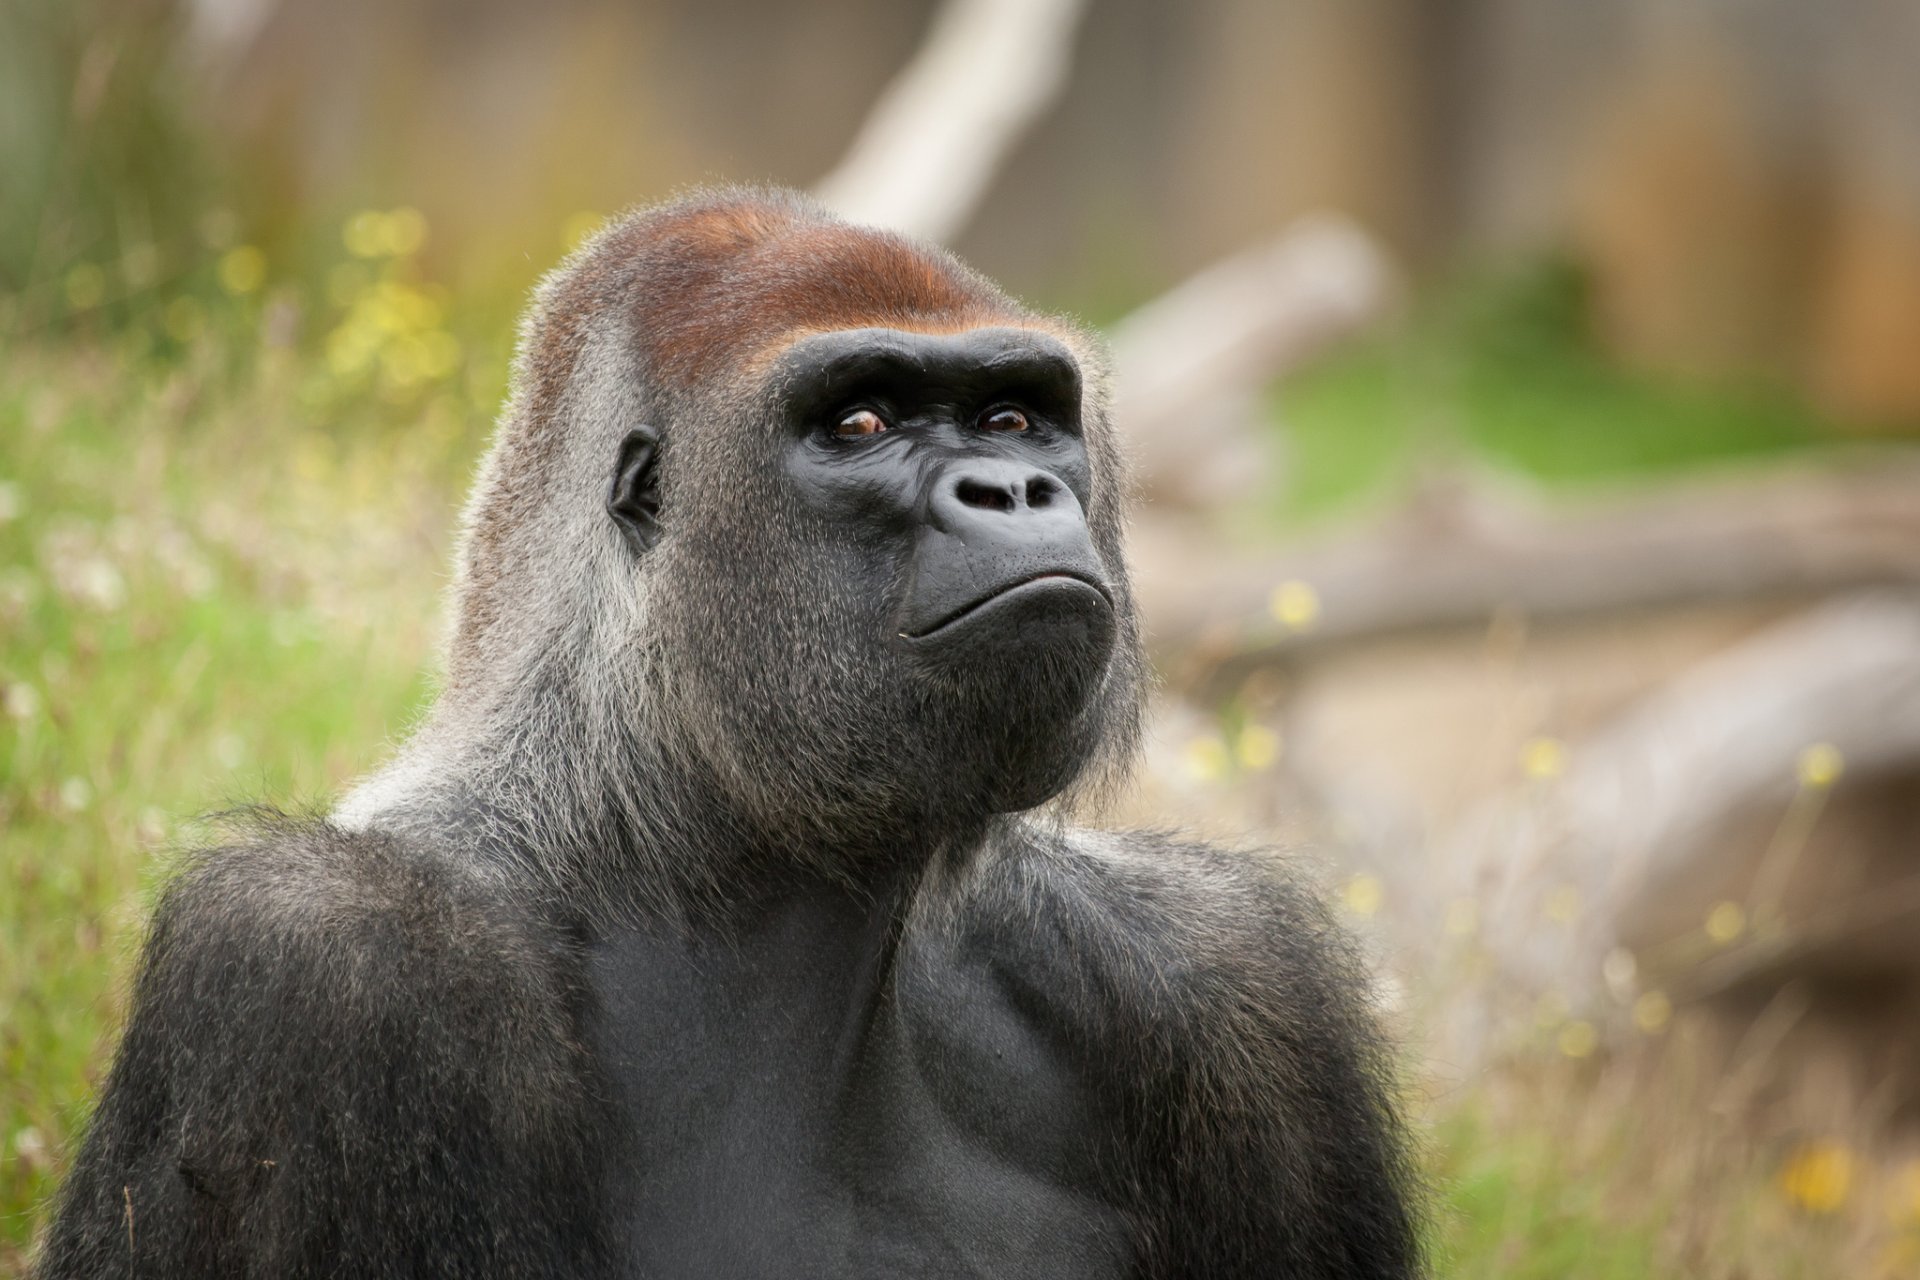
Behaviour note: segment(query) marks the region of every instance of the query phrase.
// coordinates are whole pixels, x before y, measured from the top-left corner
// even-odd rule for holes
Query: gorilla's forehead
[[[995,325],[944,332],[873,326],[809,333],[778,348],[773,361],[776,384],[794,401],[827,403],[869,388],[910,384],[924,391],[947,390],[962,396],[1030,386],[1051,399],[1078,403],[1081,381],[1080,363],[1065,343],[1048,332],[1023,326]]]
[[[716,371],[739,369],[791,335],[881,325],[949,332],[982,326],[1026,322],[1025,313],[999,290],[946,253],[886,232],[847,224],[790,201],[734,197],[697,201],[640,216],[606,237],[580,266],[582,287],[599,294],[594,279],[621,280],[633,307],[633,327],[651,370],[669,383],[692,386]]]

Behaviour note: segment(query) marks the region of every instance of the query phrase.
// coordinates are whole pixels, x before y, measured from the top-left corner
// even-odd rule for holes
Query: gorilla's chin
[[[1027,810],[1045,802],[1068,787],[1097,752],[1104,718],[1099,702],[1116,641],[1116,620],[1105,596],[1080,581],[1051,579],[1003,593],[911,646],[926,679],[927,713],[919,723],[942,726],[950,737],[933,753],[947,762],[944,779],[928,779],[930,788],[982,815]]]

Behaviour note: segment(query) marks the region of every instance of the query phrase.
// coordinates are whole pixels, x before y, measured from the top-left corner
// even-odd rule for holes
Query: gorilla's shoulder
[[[64,1192],[46,1277],[119,1274],[132,1215],[138,1214],[144,1275],[583,1275],[579,1256],[596,1238],[553,1204],[591,1204],[593,1076],[577,1031],[580,988],[558,931],[544,923],[527,894],[449,855],[392,836],[344,831],[324,823],[261,819],[239,841],[196,855],[165,891],[155,917],[113,1071]]]
[[[1174,1231],[1166,1274],[1255,1274],[1261,1274],[1405,1276],[1421,1274],[1408,1138],[1396,1114],[1397,1068],[1358,950],[1297,862],[1149,832],[1096,833],[1025,828],[982,868],[976,944],[1023,1009],[1035,1010],[1126,1115],[1122,1160]]]
[[[1151,831],[1029,831],[1018,837],[989,874],[984,909],[998,918],[1000,940],[1025,939],[1025,963],[1051,987],[1098,991],[1107,1033],[1116,1017],[1127,1027],[1200,1045],[1217,1035],[1289,1028],[1288,1037],[1374,1045],[1375,1033],[1365,967],[1353,938],[1335,920],[1314,875],[1294,859]]]
[[[551,965],[557,938],[532,893],[503,876],[441,849],[386,832],[348,830],[324,821],[265,814],[248,817],[238,839],[191,855],[162,896],[155,936],[179,930],[179,941],[202,946],[223,942],[263,946],[272,954],[295,956],[319,950],[349,969],[357,957],[383,963],[404,957],[415,967],[455,966],[478,976]]]
[[[1066,831],[1025,831],[999,863],[1000,876],[1089,929],[1117,933],[1116,943],[1130,942],[1153,951],[1166,945],[1201,954],[1224,948],[1239,962],[1247,961],[1246,944],[1255,940],[1269,946],[1291,936],[1310,948],[1343,945],[1344,935],[1332,921],[1315,875],[1296,859],[1269,852],[1227,847],[1160,831]]]
[[[314,1062],[376,1048],[383,1059],[438,1072],[444,1053],[465,1053],[475,1065],[487,1060],[555,1063],[572,1037],[566,1017],[579,972],[568,936],[541,911],[536,894],[455,855],[399,836],[268,815],[250,819],[239,840],[194,854],[162,894],[135,993],[136,1018],[178,1029],[182,1019],[217,1019],[231,1029],[257,1028],[251,1043],[234,1043],[230,1066],[239,1079],[257,1078],[260,1057],[314,1055]]]

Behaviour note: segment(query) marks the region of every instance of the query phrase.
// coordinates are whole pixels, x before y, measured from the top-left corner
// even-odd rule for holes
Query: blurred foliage
[[[1483,271],[1425,298],[1399,326],[1307,370],[1276,393],[1276,414],[1288,463],[1288,481],[1276,511],[1284,519],[1312,518],[1364,499],[1391,496],[1422,468],[1478,459],[1556,487],[1643,478],[1739,460],[1818,449],[1833,439],[1820,420],[1783,388],[1746,383],[1716,386],[1671,382],[1622,370],[1602,355],[1589,329],[1586,281],[1570,261],[1550,260]]]
[[[187,354],[152,351],[131,331],[110,343],[15,347],[0,394],[0,984],[0,1275],[16,1265],[104,1067],[145,913],[173,848],[208,838],[192,815],[263,799],[298,807],[325,798],[375,762],[423,700],[434,632],[435,594],[459,488],[483,434],[487,412],[441,385],[396,405],[378,376],[344,381],[263,343],[260,309],[242,295],[208,309]],[[404,411],[411,431],[381,426]]]
[[[1792,1137],[1724,1105],[1727,1082],[1706,1023],[1684,1015],[1634,1048],[1590,1056],[1545,1051],[1510,1062],[1496,1085],[1488,1080],[1434,1108],[1430,1165],[1439,1193],[1433,1238],[1439,1274],[1531,1280],[1688,1277],[1700,1280],[1858,1276],[1889,1280],[1920,1275],[1920,1159],[1887,1160],[1833,1137]]]
[[[266,349],[317,357],[295,396],[305,410],[330,413],[370,391],[406,415],[423,393],[455,384],[489,401],[503,377],[516,295],[536,271],[531,261],[514,273],[515,288],[455,302],[427,268],[430,227],[413,207],[360,209],[337,221],[318,207],[271,219],[246,215],[272,202],[229,170],[187,87],[194,76],[181,6],[162,0],[17,0],[0,7],[0,235],[0,341],[41,341],[56,337],[110,344],[116,354],[137,361],[225,360],[231,373]],[[393,419],[378,411],[369,426]],[[557,232],[578,239],[579,226]]]
[[[159,53],[173,19],[162,6],[25,2],[0,8],[0,161],[15,180],[0,186],[0,340],[8,352],[0,388],[0,1180],[0,1275],[16,1269],[104,1067],[147,906],[173,849],[209,838],[191,815],[252,801],[317,803],[373,763],[426,695],[438,581],[459,492],[504,389],[507,318],[458,308],[420,265],[431,228],[411,209],[368,209],[279,252],[247,241],[174,99],[175,66]]]
[[[511,318],[496,304],[450,294],[429,268],[433,227],[410,206],[367,208],[264,244],[233,210],[247,201],[196,137],[170,38],[180,18],[166,3],[14,0],[0,8],[0,377],[0,1274],[20,1267],[106,1064],[148,905],[174,851],[208,836],[190,815],[242,802],[318,805],[376,760],[424,703],[454,508],[504,387]],[[1553,264],[1445,290],[1395,330],[1304,373],[1280,399],[1292,469],[1273,513],[1291,521],[1392,492],[1435,458],[1483,457],[1554,483],[1615,479],[1815,446],[1817,423],[1766,391],[1682,389],[1620,374],[1594,352],[1577,273]],[[1828,1146],[1791,1157],[1777,1187],[1764,1164],[1712,1187],[1676,1187],[1619,1154],[1642,1126],[1620,1106],[1596,1106],[1577,1160],[1554,1125],[1567,1109],[1559,1098],[1497,1115],[1476,1095],[1439,1104],[1431,1165],[1442,1208],[1435,1241],[1448,1273],[1477,1276],[1706,1274],[1681,1219],[1744,1223],[1751,1202],[1785,1223],[1812,1211],[1843,1219],[1861,1200]],[[1711,1274],[1816,1275],[1775,1226]],[[1063,303],[1110,316],[1142,289],[1116,230],[1112,270]],[[1279,743],[1243,726],[1210,766],[1255,769],[1271,764]],[[1277,598],[1276,617],[1310,616],[1313,600]],[[585,214],[558,235],[575,241],[593,220]]]
[[[148,306],[156,288],[179,285],[204,265],[205,240],[222,241],[233,236],[232,217],[209,209],[216,164],[193,130],[174,40],[181,18],[172,4],[82,0],[11,0],[0,8],[0,223],[0,298],[12,315],[0,314],[0,330],[59,322],[129,322]]]
[[[10,350],[0,407],[0,1274],[21,1267],[106,1065],[148,908],[174,852],[211,835],[192,815],[247,801],[317,806],[379,758],[427,699],[438,601],[458,497],[504,387],[502,354],[456,341],[446,366],[388,356],[445,329],[452,307],[411,277],[408,249],[429,230],[386,210],[343,227],[326,297],[283,285],[276,304],[260,297],[271,264],[243,260],[197,306],[191,338],[160,340],[146,316],[112,334],[49,335]],[[1548,1069],[1538,1095],[1515,1103],[1486,1087],[1427,1104],[1429,1173],[1438,1193],[1434,1243],[1444,1273],[1465,1276],[1826,1275],[1833,1257],[1893,1258],[1920,1245],[1920,1195],[1895,1227],[1831,1143],[1765,1158],[1709,1152],[1678,1168],[1669,1157],[1695,1121],[1685,1107],[1649,1126],[1629,1092],[1604,1096],[1587,1058]],[[1250,770],[1270,764],[1278,746],[1242,726],[1222,759]],[[303,343],[282,342],[275,305],[323,318]],[[1352,379],[1342,362],[1389,358],[1374,350],[1345,357],[1307,381]],[[1347,420],[1382,430],[1365,412]]]

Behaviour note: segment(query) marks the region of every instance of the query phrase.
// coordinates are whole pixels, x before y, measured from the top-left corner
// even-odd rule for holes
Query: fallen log
[[[1619,947],[1631,904],[1684,877],[1698,859],[1718,856],[1713,835],[1735,815],[1782,812],[1807,788],[1832,786],[1841,767],[1858,781],[1920,770],[1920,591],[1888,591],[1851,594],[1774,627],[1687,671],[1583,742],[1568,748],[1565,774],[1492,797],[1441,836],[1418,866],[1402,859],[1400,875],[1423,877],[1395,897],[1413,906],[1403,925],[1433,953],[1445,953],[1445,914],[1465,903],[1475,929],[1452,944],[1481,974],[1450,1004],[1442,1057],[1463,1069],[1484,1062],[1514,1034],[1532,1031],[1545,1000],[1565,1019],[1584,1019],[1600,1030],[1627,1022],[1637,990],[1636,964]],[[1813,934],[1756,931],[1745,958],[1710,958],[1708,987],[1731,980],[1711,967],[1749,966],[1817,941]],[[1914,910],[1909,891],[1860,905],[1867,911]],[[1734,904],[1743,920],[1768,924],[1768,903]],[[1810,747],[1830,762],[1823,772],[1807,768]],[[1845,923],[1823,918],[1818,929],[1844,932]]]
[[[1674,484],[1653,494],[1550,508],[1476,484],[1450,503],[1428,503],[1359,537],[1275,552],[1223,554],[1215,535],[1198,524],[1148,516],[1134,530],[1133,553],[1150,645],[1176,676],[1205,677],[1211,689],[1230,689],[1259,666],[1300,660],[1321,649],[1404,631],[1485,624],[1507,613],[1542,620],[1689,604],[1817,595],[1866,586],[1920,583],[1920,461],[1897,453],[1840,466],[1796,466],[1780,471]]]

